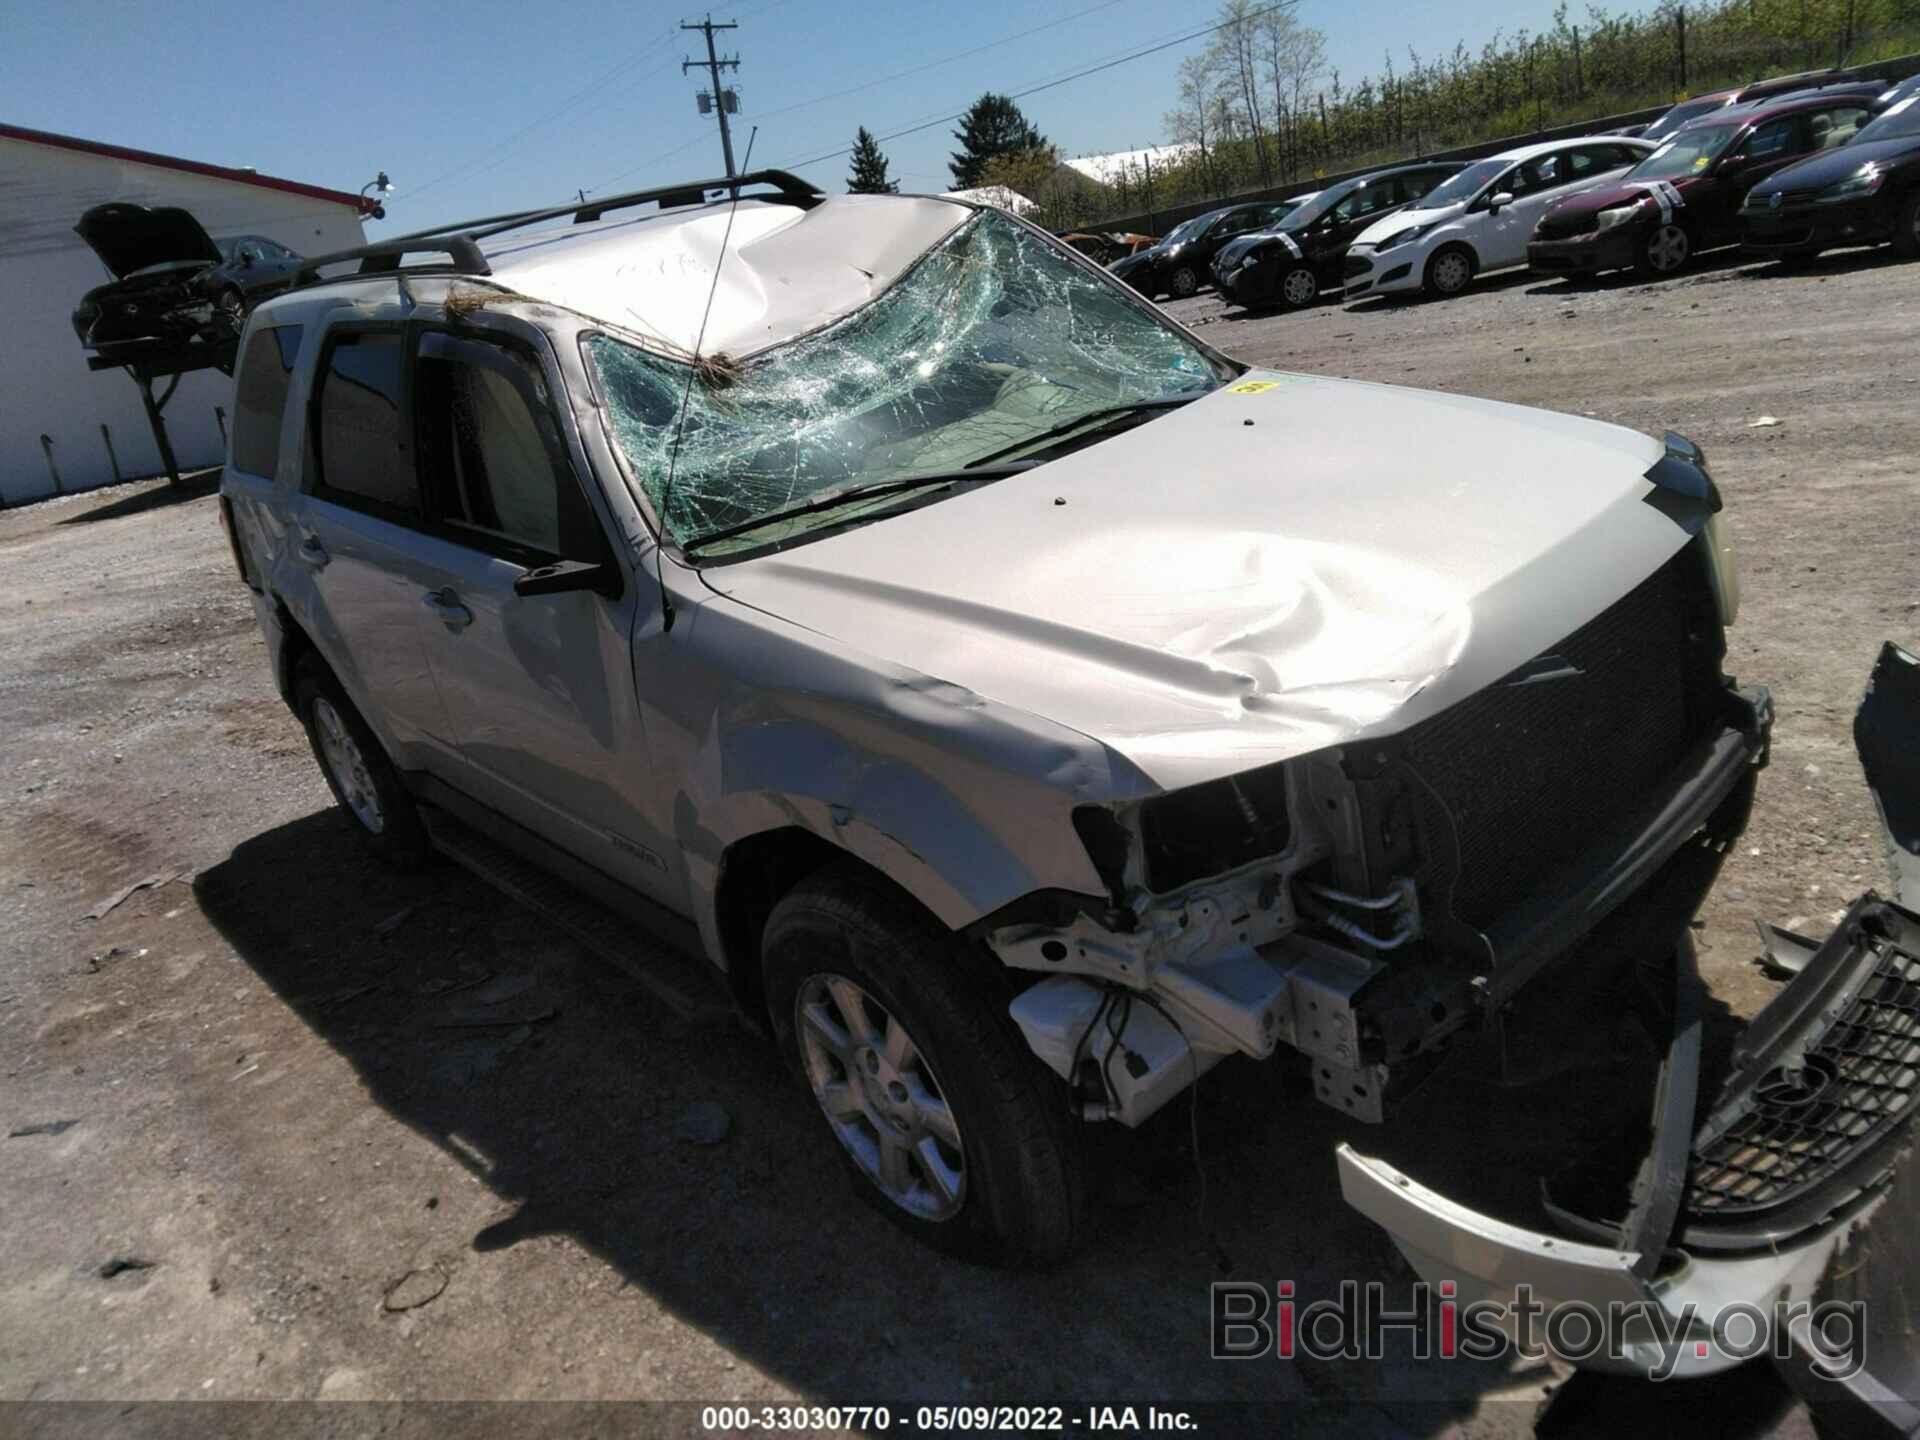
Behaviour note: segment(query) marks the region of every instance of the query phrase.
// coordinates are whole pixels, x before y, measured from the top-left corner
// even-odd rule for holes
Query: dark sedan
[[[1920,258],[1920,94],[1899,102],[1860,131],[1847,145],[1781,170],[1750,190],[1739,213],[1743,244],[1753,252],[1784,259],[1808,258],[1824,249],[1890,241],[1902,258]]]
[[[71,316],[82,345],[102,353],[150,343],[187,343],[199,338],[217,342],[237,335],[252,304],[293,282],[302,257],[266,237],[247,235],[214,241],[191,213],[181,208],[112,203],[88,209],[75,229],[100,258],[115,280],[87,292]]]
[[[1419,199],[1462,168],[1458,162],[1405,167],[1348,180],[1310,196],[1272,228],[1231,240],[1217,252],[1212,263],[1215,281],[1223,297],[1245,307],[1278,303],[1294,309],[1312,304],[1323,290],[1342,286],[1344,259],[1353,240],[1373,222]]]
[[[1299,204],[1299,197],[1288,200],[1250,203],[1222,208],[1184,222],[1153,247],[1118,260],[1108,267],[1111,273],[1151,300],[1165,294],[1181,299],[1197,292],[1210,275],[1210,262],[1219,249],[1231,239],[1274,225]]]
[[[1549,208],[1537,223],[1527,251],[1530,268],[1549,274],[1590,274],[1632,267],[1649,279],[1677,274],[1702,250],[1740,241],[1739,205],[1749,189],[1802,157],[1844,145],[1872,118],[1866,99],[1854,94],[1836,93],[1725,108],[1687,125],[1616,183],[1573,196]]]

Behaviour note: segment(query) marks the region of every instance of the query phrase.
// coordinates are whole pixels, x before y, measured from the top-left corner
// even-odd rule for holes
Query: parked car
[[[1904,259],[1920,258],[1920,94],[1916,92],[1872,120],[1843,146],[1785,167],[1750,189],[1738,214],[1741,241],[1752,252],[1783,259],[1807,259],[1825,249],[1889,241]]]
[[[862,1197],[928,1242],[1021,1262],[1057,1260],[1073,1245],[1085,1184],[1081,1128],[1143,1122],[1228,1057],[1309,1066],[1316,1095],[1353,1122],[1378,1120],[1459,1032],[1612,960],[1624,989],[1664,976],[1676,1015],[1695,1003],[1687,921],[1745,821],[1769,743],[1770,700],[1722,673],[1739,588],[1706,457],[1685,439],[1485,401],[1240,366],[1025,221],[949,197],[829,196],[779,171],[737,178],[723,246],[716,205],[630,213],[687,188],[611,197],[335,256],[362,269],[264,302],[244,332],[222,506],[275,676],[350,827],[392,864],[446,849],[603,946],[681,944],[776,1041]],[[1817,1165],[1753,1095],[1780,1102],[1770,1059],[1708,1105],[1693,1187],[1624,1185],[1597,1220],[1555,1197],[1574,1241],[1497,1224],[1341,1146],[1343,1192],[1465,1298],[1528,1283],[1546,1298],[1650,1305],[1688,1372],[1743,1359],[1695,1316],[1807,1295],[1920,1117],[1919,1066],[1839,1070],[1822,1047],[1914,1019],[1909,985],[1859,978],[1920,920],[1873,899],[1772,1009],[1767,1044],[1826,1075]],[[1906,746],[1920,703],[1904,672],[1877,684],[1861,748],[1888,817],[1911,815]],[[1646,1075],[1659,1176],[1689,1164],[1697,1030],[1675,1022],[1664,1083]],[[1645,942],[1553,964],[1629,904]],[[1645,1365],[1645,1332],[1595,1362]]]
[[[1845,71],[1823,70],[1797,73],[1753,82],[1745,86],[1705,93],[1679,102],[1640,132],[1642,138],[1659,141],[1669,138],[1681,128],[1729,106],[1744,105],[1768,99],[1797,98],[1802,95],[1837,89],[1862,96],[1875,97],[1885,92],[1886,82],[1878,80],[1852,80]]]
[[[1871,103],[1876,111],[1883,113],[1903,101],[1915,97],[1920,97],[1920,72],[1884,89]]]
[[[1620,180],[1555,203],[1541,216],[1526,252],[1530,266],[1548,274],[1592,274],[1631,267],[1650,279],[1677,274],[1701,251],[1740,240],[1740,205],[1750,188],[1809,153],[1842,148],[1873,115],[1860,97],[1821,98],[1816,96],[1727,108],[1687,125]]]
[[[148,207],[118,202],[92,207],[75,227],[115,279],[86,293],[72,314],[73,325],[83,346],[105,353],[155,341],[186,343],[198,338],[217,340],[237,338],[251,303],[290,284],[302,258],[276,242],[253,234],[214,241],[191,213],[178,207]]]
[[[1158,244],[1112,262],[1108,271],[1151,300],[1167,294],[1179,299],[1194,294],[1209,280],[1211,259],[1221,246],[1233,238],[1274,225],[1307,197],[1296,197],[1282,201],[1250,203],[1225,207],[1194,218],[1174,228]]]
[[[1657,147],[1646,141],[1627,137],[1598,136],[1533,144],[1469,164],[1412,206],[1371,225],[1353,241],[1344,264],[1344,298],[1349,302],[1379,294],[1420,292],[1442,297],[1460,294],[1478,274],[1523,264],[1534,223],[1547,206],[1568,195],[1616,180]]]
[[[1296,309],[1313,303],[1324,289],[1338,289],[1342,282],[1344,261],[1350,241],[1375,221],[1419,199],[1462,168],[1457,162],[1404,167],[1346,181],[1326,189],[1305,200],[1274,227],[1227,242],[1211,263],[1216,284],[1224,298],[1243,306],[1277,303]]]

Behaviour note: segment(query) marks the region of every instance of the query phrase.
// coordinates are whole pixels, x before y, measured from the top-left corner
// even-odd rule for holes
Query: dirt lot
[[[1339,1202],[1330,1154],[1340,1123],[1254,1067],[1210,1077],[1197,1112],[1205,1180],[1197,1176],[1183,1105],[1138,1137],[1109,1137],[1091,1244],[1056,1276],[1002,1274],[933,1260],[854,1202],[805,1099],[756,1040],[731,1028],[671,1021],[643,991],[452,868],[395,877],[363,859],[333,812],[299,730],[278,702],[209,497],[131,485],[0,515],[0,1131],[52,1130],[0,1139],[0,1399],[549,1398],[870,1403],[1310,1401],[1349,1430],[1396,1434],[1523,1433],[1553,1373],[1540,1363],[1220,1364],[1207,1359],[1207,1282],[1293,1278],[1302,1297],[1332,1293],[1341,1277],[1409,1279],[1385,1238]],[[1754,966],[1756,916],[1818,926],[1882,874],[1848,729],[1863,679],[1882,637],[1920,638],[1920,271],[1877,256],[1833,257],[1801,276],[1725,263],[1662,287],[1495,281],[1456,301],[1237,319],[1208,296],[1175,307],[1209,339],[1250,361],[1560,408],[1700,441],[1727,497],[1747,593],[1728,668],[1773,687],[1781,720],[1755,817],[1696,930],[1705,972],[1729,1012],[1749,1015],[1776,989]],[[1466,1164],[1489,1175],[1560,1129],[1570,1100],[1610,1095],[1617,1053],[1575,1045],[1555,1080],[1519,1090],[1494,1085],[1485,1046],[1466,1048],[1399,1123],[1357,1138],[1424,1177]],[[1695,1387],[1587,1386],[1576,1419],[1593,1433],[1711,1413],[1716,1433],[1806,1433],[1807,1419],[1763,1368]],[[722,1106],[730,1131],[717,1145],[687,1138],[690,1106]],[[697,1411],[622,1412],[631,1428],[695,1428]],[[82,1432],[120,1412],[44,1411]]]

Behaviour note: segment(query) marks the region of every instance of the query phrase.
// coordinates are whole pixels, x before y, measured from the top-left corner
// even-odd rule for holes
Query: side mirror
[[[621,576],[617,566],[610,561],[594,562],[563,560],[530,570],[516,579],[513,586],[517,596],[526,597],[587,591],[593,591],[611,597],[620,594]]]
[[[1501,209],[1514,203],[1515,197],[1512,193],[1503,191],[1489,197],[1488,208],[1491,213],[1497,213]]]

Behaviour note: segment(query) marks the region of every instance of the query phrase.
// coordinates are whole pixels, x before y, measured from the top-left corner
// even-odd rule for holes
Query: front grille
[[[1349,279],[1369,274],[1373,268],[1372,261],[1368,258],[1350,255],[1346,259],[1344,265],[1344,276]]]
[[[1791,1064],[1776,1065],[1744,1087],[1710,1119],[1693,1151],[1688,1209],[1697,1219],[1726,1221],[1777,1208],[1820,1186],[1910,1118],[1920,1091],[1920,955],[1894,937],[1860,925],[1854,932],[1872,954],[1868,976],[1823,1036]]]
[[[1713,719],[1717,664],[1689,638],[1702,627],[1702,605],[1710,606],[1699,563],[1689,546],[1618,602],[1522,669],[1408,731],[1402,738],[1405,760],[1425,782],[1421,825],[1430,859],[1446,869],[1449,848],[1458,856],[1450,907],[1457,918],[1483,931],[1530,896],[1554,870],[1573,860],[1657,793]]]
[[[1535,240],[1548,240],[1569,239],[1592,234],[1596,231],[1596,216],[1591,214],[1556,217],[1550,214],[1542,217],[1536,226],[1533,236]]]

